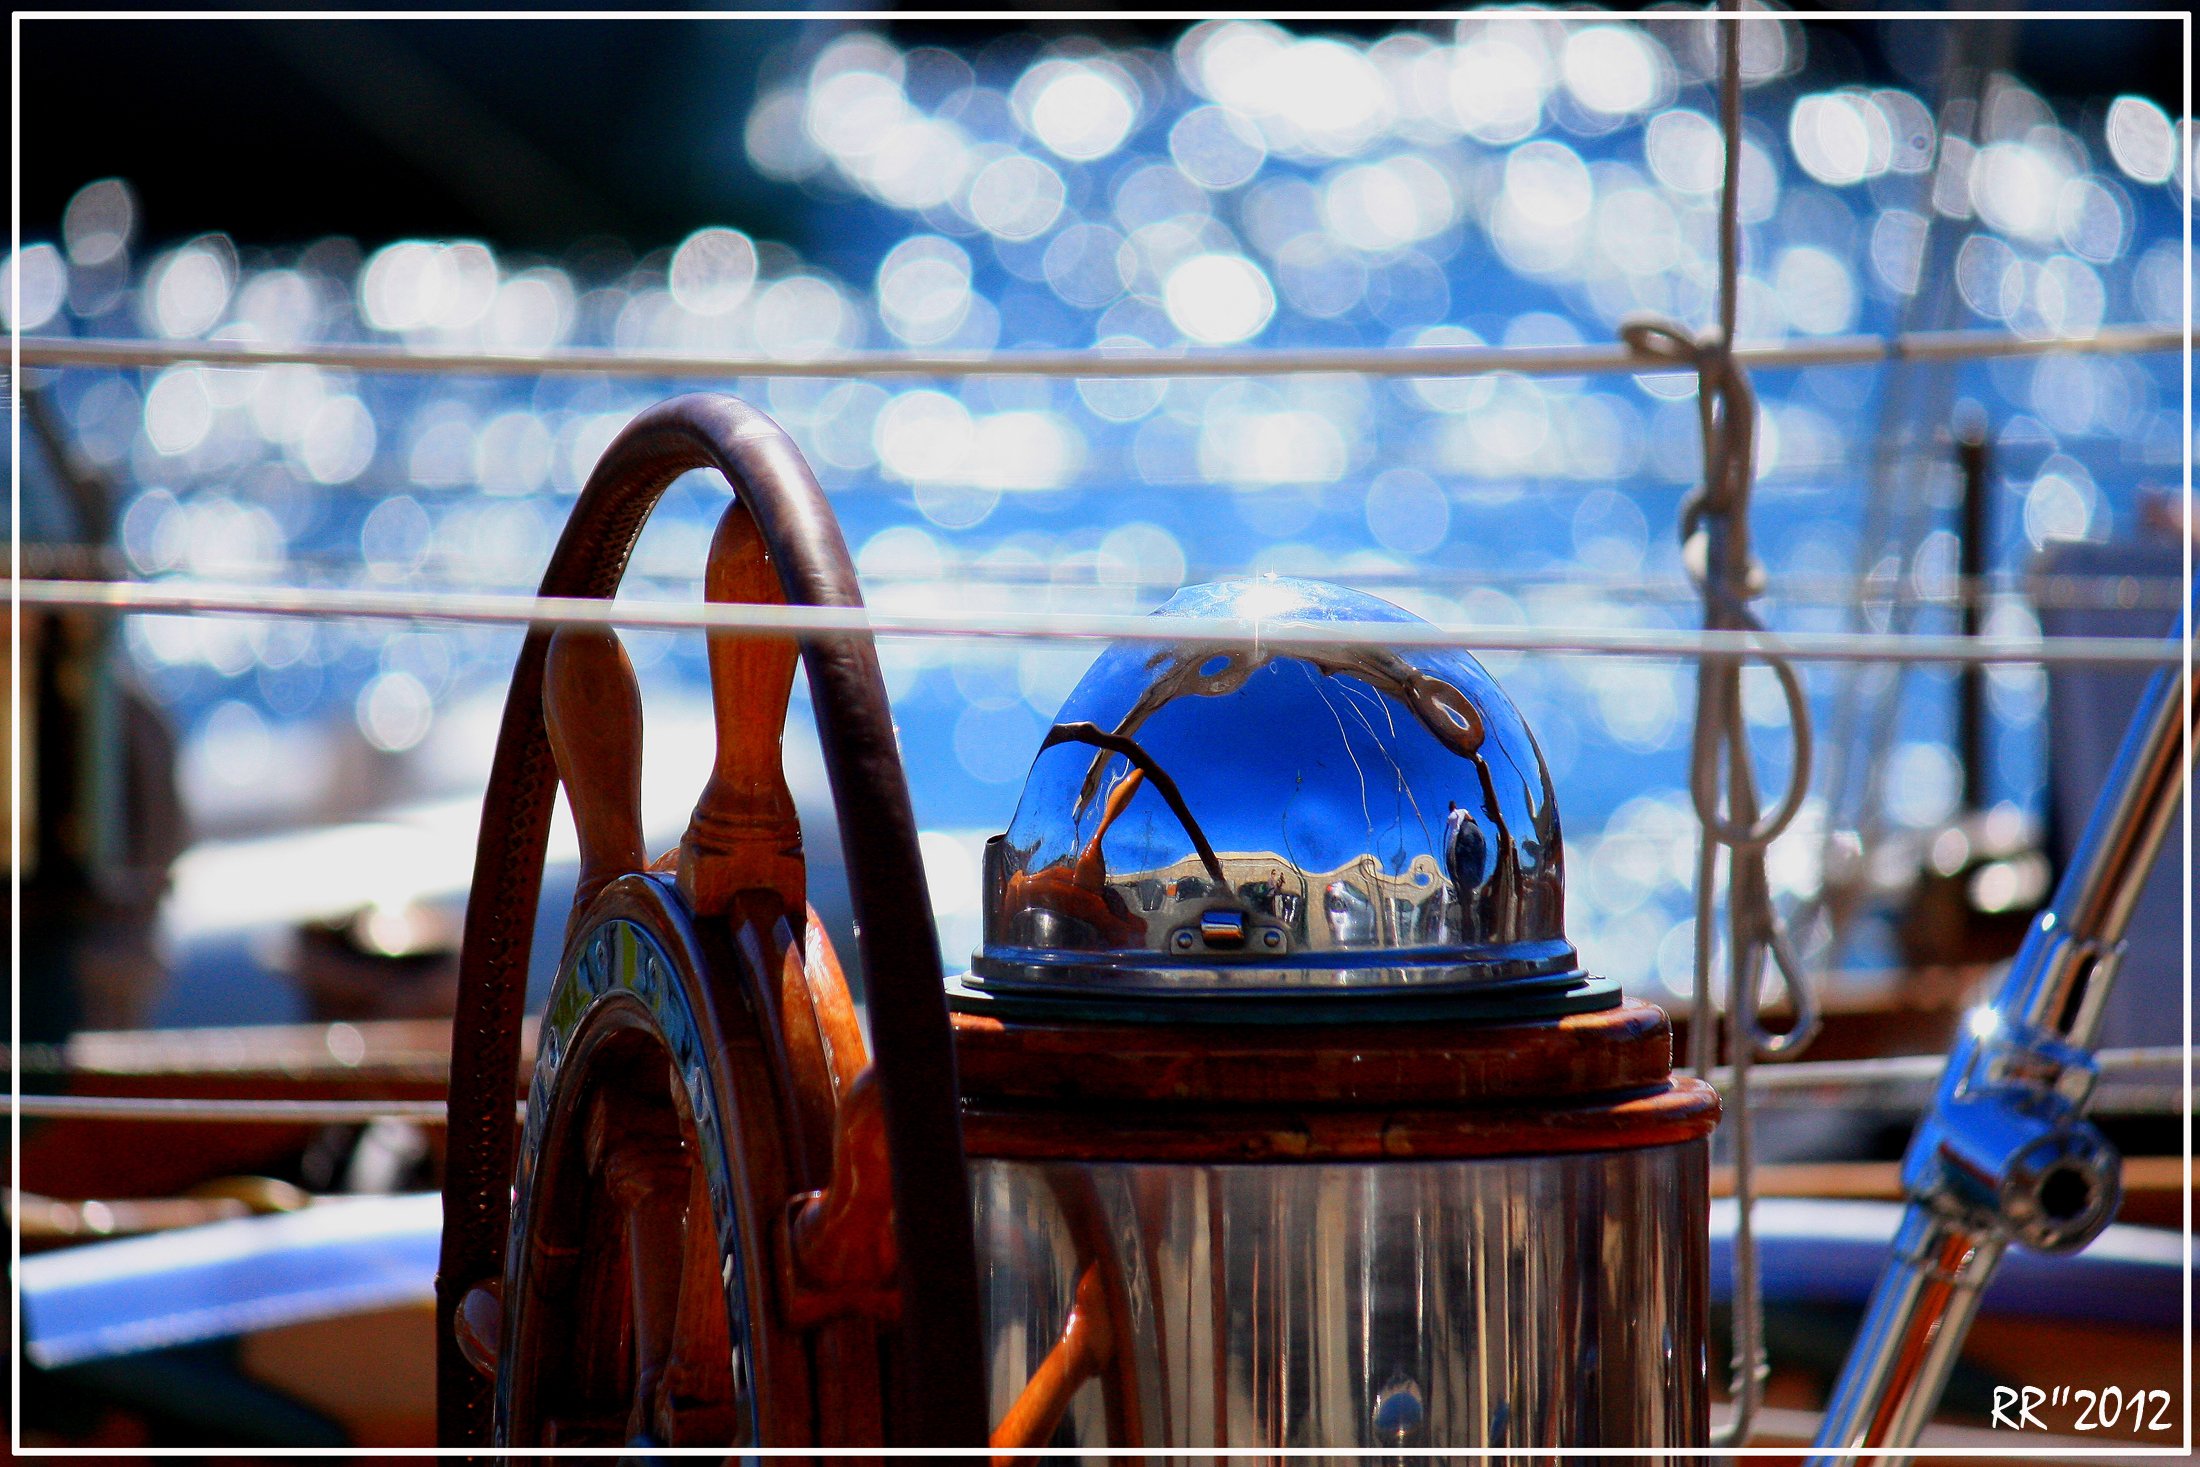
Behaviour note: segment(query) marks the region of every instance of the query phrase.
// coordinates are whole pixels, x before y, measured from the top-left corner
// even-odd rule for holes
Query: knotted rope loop
[[[1765,575],[1748,552],[1756,399],[1747,375],[1718,328],[1695,334],[1664,318],[1641,316],[1624,321],[1618,331],[1624,346],[1646,361],[1671,364],[1697,373],[1705,482],[1682,502],[1679,527],[1685,559],[1701,557],[1688,568],[1702,590],[1707,628],[1746,631],[1766,646],[1758,656],[1776,674],[1786,706],[1794,749],[1788,783],[1774,809],[1761,820],[1721,811],[1719,767],[1729,747],[1748,748],[1739,702],[1740,657],[1706,658],[1703,663],[1690,780],[1692,803],[1710,838],[1738,853],[1760,851],[1791,825],[1807,793],[1812,753],[1807,702],[1799,676],[1748,605],[1764,589]]]

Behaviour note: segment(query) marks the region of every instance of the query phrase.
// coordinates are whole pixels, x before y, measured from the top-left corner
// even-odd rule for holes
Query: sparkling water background
[[[1168,50],[1029,41],[966,55],[822,26],[764,85],[742,127],[748,162],[811,198],[807,253],[729,228],[539,259],[474,241],[330,239],[287,251],[213,234],[153,251],[127,179],[88,182],[55,238],[10,257],[24,331],[85,336],[382,342],[519,352],[564,345],[805,357],[853,348],[1519,345],[1608,342],[1631,313],[1711,318],[1719,152],[1706,23],[1584,16],[1474,18],[1363,41],[1296,36],[1259,20],[1200,24]],[[676,390],[729,389],[764,405],[804,449],[833,500],[873,605],[893,609],[1146,609],[1187,580],[1270,570],[1354,582],[1445,624],[1689,627],[1674,523],[1700,471],[1693,379],[1672,373],[1578,378],[639,382],[576,376],[469,378],[187,367],[58,373],[55,398],[79,451],[124,487],[117,541],[138,576],[423,588],[531,588],[589,466],[632,413]],[[1917,90],[1866,82],[1812,52],[1808,26],[1768,19],[1747,24],[1741,337],[1762,343],[1896,328],[1930,228],[1952,232],[1960,324],[2046,337],[2183,320],[2181,200],[2190,147],[2155,104],[2134,96],[2052,106],[2012,76],[1993,81],[1970,145],[1942,142]],[[137,616],[122,634],[128,659],[177,719],[195,827],[214,843],[478,796],[517,634],[478,627]],[[1507,654],[1488,657],[1552,764],[1572,850],[1571,934],[1592,964],[1648,993],[1687,990],[1694,827],[1682,786],[1693,674],[1679,662]],[[2051,540],[2133,538],[2143,496],[2178,487],[2186,445],[2177,357],[2018,359],[1963,367],[1955,396],[1979,405],[1995,444],[1993,568],[2015,574]],[[1039,735],[1094,649],[888,641],[882,649],[951,963],[974,935],[978,841],[1005,826]],[[1776,629],[1841,628],[1838,582],[1856,573],[1885,373],[1873,367],[1762,372],[1756,529]],[[630,632],[653,723],[653,823],[669,841],[707,763],[701,638]],[[1955,809],[1952,675],[1913,671],[1886,761],[1890,823],[1922,829]],[[628,594],[690,601],[723,491],[691,477],[666,496],[628,579]],[[2011,667],[1992,672],[1996,798],[2035,814],[2043,801],[2042,674]],[[1955,481],[1944,469],[1922,477],[1921,536],[1877,575],[1925,595],[1951,586]],[[463,887],[465,849],[426,862],[362,843],[388,897]],[[1815,886],[1821,803],[1774,850],[1773,881],[1790,898]],[[1751,678],[1766,780],[1785,778],[1780,700]],[[2016,594],[1993,605],[1989,631],[2035,629]],[[1840,673],[1806,670],[1822,726]]]

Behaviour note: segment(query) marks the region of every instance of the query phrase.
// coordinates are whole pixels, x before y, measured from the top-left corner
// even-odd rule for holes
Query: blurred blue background
[[[74,58],[104,44],[124,76],[156,75],[162,27],[38,23],[24,32],[25,244],[8,262],[26,334],[264,342],[367,341],[518,352],[568,345],[802,357],[858,349],[1607,343],[1631,313],[1710,319],[1719,152],[1705,21],[1582,14],[1340,29],[1249,20],[1100,29],[765,23],[261,23],[174,37],[225,65],[172,68],[95,125],[60,98]],[[595,455],[634,411],[674,391],[709,386],[760,402],[795,436],[832,498],[874,607],[925,610],[1148,609],[1187,581],[1268,570],[1359,584],[1437,622],[1582,628],[1695,625],[1674,527],[1700,469],[1693,379],[1672,373],[1583,378],[630,382],[184,367],[53,373],[47,389],[76,455],[114,486],[119,569],[135,577],[418,588],[529,589]],[[1794,16],[1747,23],[1741,337],[1754,342],[1967,326],[2045,338],[2184,319],[2182,196],[2190,144],[2149,89],[2182,50],[2177,21],[1813,23]],[[175,723],[191,832],[163,918],[175,972],[142,1014],[152,1023],[281,1018],[299,1011],[271,936],[310,916],[461,896],[515,634],[496,628],[143,616],[123,624],[127,661]],[[1856,367],[1762,373],[1756,526],[1774,628],[1956,627],[1954,419],[1975,414],[1993,445],[1990,632],[2037,629],[2021,577],[2058,541],[2139,542],[2150,498],[2180,489],[2186,444],[2177,356],[2011,358],[1935,374]],[[1694,677],[1680,662],[1507,654],[1486,659],[1538,735],[1559,790],[1573,859],[1569,926],[1588,963],[1658,998],[1689,989],[1694,828],[1682,783]],[[950,964],[974,941],[979,842],[1005,826],[1040,734],[1094,649],[889,641],[882,647]],[[1851,764],[1882,773],[1872,816],[1891,848],[1957,813],[1953,674],[1924,667],[1846,688],[1894,712],[1852,727]],[[645,804],[653,841],[671,844],[708,766],[710,738],[700,637],[629,633],[651,723]],[[2035,823],[2046,812],[2045,675],[2014,666],[1990,674],[1994,804]],[[628,580],[628,594],[691,602],[722,488],[690,478],[657,511]],[[1821,791],[1773,852],[1773,882],[1792,901],[1817,890],[1828,825],[1856,824],[1855,797]],[[789,747],[817,851],[831,844],[799,688]],[[1752,674],[1749,707],[1771,786],[1787,774],[1778,691]],[[1841,958],[1859,985],[1892,962],[1886,935],[1866,931]],[[1850,673],[1806,670],[1822,730]]]

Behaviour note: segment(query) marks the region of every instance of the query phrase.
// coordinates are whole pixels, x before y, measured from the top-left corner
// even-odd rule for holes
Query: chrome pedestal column
[[[1707,1141],[1672,1146],[1512,1159],[1264,1166],[972,1163],[993,1413],[998,1420],[1056,1342],[1097,1238],[1105,1240],[1123,1319],[1113,1321],[1116,1348],[1135,1351],[1134,1401],[1114,1404],[1133,1441],[1110,1440],[1108,1381],[1094,1378],[1073,1397],[1054,1445],[1167,1449],[1277,1447],[1350,1449],[1694,1445],[1703,1442],[1704,1288],[1707,1272]]]

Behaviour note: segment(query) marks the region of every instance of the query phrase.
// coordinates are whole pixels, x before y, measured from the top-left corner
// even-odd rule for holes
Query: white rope
[[[2102,636],[1967,638],[1959,635],[1720,631],[1655,628],[1542,628],[1513,625],[1445,626],[1387,622],[1272,623],[1231,618],[1159,617],[1139,613],[978,611],[922,612],[806,606],[618,601],[495,593],[441,593],[363,588],[302,588],[183,582],[28,581],[16,585],[18,604],[134,613],[330,617],[546,627],[575,626],[741,632],[811,639],[853,634],[911,639],[1045,641],[1211,642],[1218,647],[1280,648],[1401,647],[1670,658],[1761,656],[1770,648],[1791,661],[2156,666],[2181,665],[2181,646],[2169,638]]]
[[[1039,350],[930,353],[880,350],[808,358],[639,352],[607,347],[568,347],[527,354],[481,352],[382,342],[274,346],[247,342],[34,337],[20,342],[24,367],[160,368],[185,363],[225,366],[300,365],[361,371],[492,376],[583,374],[649,379],[920,377],[1173,378],[1340,374],[1382,377],[1470,376],[1504,372],[1558,376],[1664,372],[1672,366],[1645,360],[1624,346],[1514,347],[1260,348],[1193,351]],[[2115,356],[2183,350],[2187,338],[2176,330],[2119,325],[2078,337],[2028,338],[1991,330],[1956,330],[1893,336],[1848,336],[1738,348],[1734,356],[1748,369],[1773,370],[1915,361],[1956,361],[2072,353]]]
[[[1794,818],[1808,785],[1812,752],[1809,706],[1797,673],[1767,637],[1760,657],[1776,674],[1785,697],[1792,750],[1786,796],[1760,819],[1749,726],[1742,709],[1742,660],[1709,658],[1699,661],[1689,787],[1700,830],[1695,893],[1694,993],[1700,1022],[1691,1025],[1691,1046],[1698,1069],[1708,1069],[1716,1043],[1710,1018],[1717,869],[1722,848],[1726,854],[1727,980],[1724,1035],[1732,1072],[1724,1108],[1733,1161],[1736,1222],[1731,1258],[1731,1416],[1709,1433],[1714,1447],[1747,1445],[1769,1373],[1754,1226],[1753,1127],[1748,1083],[1752,1058],[1791,1052],[1814,1034],[1818,1010],[1814,991],[1791,961],[1765,869],[1765,848]],[[1748,368],[1735,357],[1741,250],[1739,211],[1742,129],[1739,0],[1720,0],[1718,95],[1723,173],[1718,212],[1718,320],[1713,328],[1694,338],[1675,325],[1651,322],[1621,328],[1633,345],[1695,366],[1702,442],[1703,486],[1684,503],[1679,526],[1685,556],[1700,577],[1705,628],[1762,632],[1749,601],[1762,590],[1763,576],[1750,544],[1757,406]],[[1778,963],[1792,998],[1797,1022],[1784,1034],[1767,1034],[1755,1013],[1760,981],[1768,955]],[[1724,810],[1719,797],[1724,764]]]

